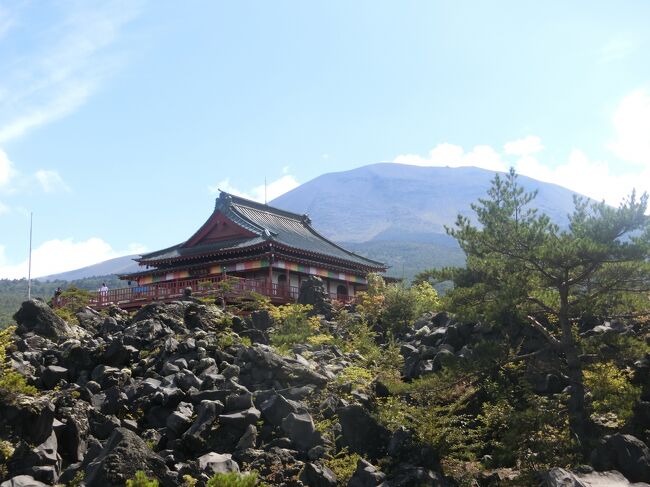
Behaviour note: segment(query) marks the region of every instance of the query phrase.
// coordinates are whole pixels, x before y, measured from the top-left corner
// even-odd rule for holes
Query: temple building
[[[366,275],[371,272],[384,273],[387,268],[385,264],[360,256],[341,247],[321,235],[313,228],[307,215],[300,215],[236,196],[222,191],[212,214],[202,226],[185,242],[165,249],[143,255],[137,261],[142,268],[140,272],[119,276],[130,283],[129,294],[136,298],[138,292],[150,294],[155,287],[157,295],[178,293],[181,287],[199,288],[229,278],[244,290],[252,290],[268,296],[277,302],[288,302],[295,300],[302,280],[310,276],[320,276],[331,296],[346,301],[366,287]]]

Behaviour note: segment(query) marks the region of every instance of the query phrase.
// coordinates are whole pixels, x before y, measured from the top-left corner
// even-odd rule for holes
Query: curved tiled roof
[[[237,224],[253,233],[254,237],[222,241],[194,246],[177,245],[169,248],[143,255],[139,261],[143,263],[176,260],[215,253],[225,253],[262,245],[266,242],[291,249],[350,263],[373,269],[386,269],[385,264],[355,254],[332,242],[314,230],[308,217],[276,208],[227,193],[221,192],[215,206],[215,212],[219,211]]]

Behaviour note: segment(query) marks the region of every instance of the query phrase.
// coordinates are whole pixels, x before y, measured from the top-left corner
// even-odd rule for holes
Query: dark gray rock
[[[356,470],[348,483],[348,487],[376,487],[384,481],[386,477],[383,473],[379,471],[372,464],[361,458],[357,462]]]
[[[635,482],[650,482],[650,451],[645,443],[639,439],[631,435],[617,433],[610,436],[606,436],[594,452],[591,461],[592,465],[598,470],[607,470],[614,469],[619,471],[629,480]]]
[[[0,482],[0,487],[46,487],[49,485],[36,480],[32,477],[28,475],[19,475],[1,483]]]
[[[263,418],[271,424],[278,427],[282,424],[282,420],[290,414],[305,411],[307,410],[299,403],[286,399],[282,394],[276,394],[261,404],[260,409]]]
[[[191,403],[181,402],[173,413],[169,415],[166,421],[166,425],[175,435],[180,435],[188,429],[192,423],[191,418],[193,414],[193,406]]]
[[[260,411],[253,407],[248,409],[232,413],[224,414],[219,415],[219,423],[226,426],[231,426],[237,429],[244,430],[248,425],[255,424],[260,418]]]
[[[15,434],[19,435],[27,442],[37,445],[42,443],[51,436],[53,425],[55,408],[48,398],[34,398],[23,396],[14,401],[5,396],[0,396],[0,424],[4,424],[12,430]]]
[[[299,480],[308,487],[336,487],[337,480],[335,475],[328,467],[312,463],[306,463],[300,475]]]
[[[67,380],[68,376],[68,369],[59,366],[53,365],[49,365],[43,369],[41,375],[41,379],[45,388],[50,389],[54,388],[57,384],[63,380]]]
[[[81,327],[93,334],[97,333],[101,326],[104,321],[104,316],[94,310],[87,307],[82,310],[74,314],[75,315]]]
[[[386,452],[388,443],[390,438],[390,434],[388,430],[377,422],[365,409],[357,405],[352,405],[337,409],[337,413],[342,430],[342,435],[340,440],[343,446],[347,446],[353,451],[374,460],[381,458]]]
[[[253,407],[253,401],[252,394],[249,392],[242,394],[231,394],[226,397],[225,404],[225,412],[238,411],[244,410]]]
[[[284,432],[298,448],[302,452],[306,452],[315,446],[322,444],[322,439],[320,433],[316,431],[311,415],[306,412],[302,413],[291,413],[282,420],[282,429]]]
[[[176,484],[162,458],[150,450],[143,440],[135,433],[124,428],[117,428],[112,434],[97,457],[86,467],[84,484],[89,487],[123,487],[128,479],[133,478],[138,470],[144,471],[148,476],[156,478],[162,487],[172,487]]]
[[[302,281],[299,290],[298,303],[303,304],[312,305],[311,315],[323,315],[327,320],[331,319],[333,309],[329,295],[322,280],[319,277],[312,276]]]
[[[440,473],[432,470],[417,466],[412,465],[408,463],[404,463],[396,466],[393,470],[391,477],[387,483],[392,487],[409,487],[413,486],[428,487],[446,487],[449,485]]]
[[[58,442],[55,434],[53,431],[48,438],[41,444],[35,447],[30,449],[26,443],[22,443],[17,449],[8,463],[9,471],[13,474],[31,475],[37,480],[51,484],[55,484],[61,472],[62,461],[61,456],[57,454],[58,446]]]
[[[266,331],[274,325],[273,320],[267,310],[259,310],[252,312],[250,316],[252,327],[257,330]]]
[[[90,429],[90,434],[100,440],[104,440],[108,438],[116,428],[120,427],[121,423],[117,417],[110,415],[105,415],[92,407],[89,411],[88,418]]]
[[[16,332],[21,335],[31,332],[41,336],[61,341],[71,338],[75,338],[84,334],[83,330],[76,326],[71,326],[53,312],[53,310],[44,302],[37,299],[27,301],[23,302],[19,310],[15,313],[13,317],[17,324]]]
[[[182,439],[183,444],[188,450],[198,452],[205,446],[206,440],[212,426],[219,414],[223,409],[223,404],[217,401],[207,401],[203,400],[199,405],[197,409],[197,416],[194,422],[188,430],[183,434]]]
[[[87,402],[81,401],[76,401],[71,407],[58,407],[58,414],[65,423],[64,427],[56,434],[59,441],[59,452],[65,460],[71,463],[82,462],[87,449],[87,444],[90,427],[88,419],[88,410],[90,406]]]
[[[257,440],[257,429],[255,425],[249,424],[246,429],[240,438],[236,446],[236,450],[243,450],[255,448]]]
[[[183,392],[187,392],[193,387],[197,389],[201,388],[202,381],[197,377],[189,370],[185,370],[179,372],[174,375],[174,382],[178,388],[180,388]]]
[[[102,362],[105,364],[117,367],[121,367],[130,362],[136,357],[138,356],[139,351],[134,347],[130,345],[126,345],[119,340],[114,340],[105,351],[102,358]]]
[[[268,384],[267,388],[284,388],[299,387],[307,385],[324,386],[327,382],[327,378],[309,367],[302,364],[297,360],[280,356],[270,347],[260,344],[254,344],[253,346],[241,350],[237,358],[237,362],[241,367],[240,382],[249,387],[257,387],[261,384]]]

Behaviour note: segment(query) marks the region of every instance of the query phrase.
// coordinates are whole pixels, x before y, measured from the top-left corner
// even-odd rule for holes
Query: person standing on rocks
[[[105,303],[107,299],[109,289],[104,282],[102,285],[99,290],[100,303]]]
[[[60,297],[62,293],[62,290],[60,286],[58,287],[57,287],[54,293],[54,297],[53,302],[54,306],[57,307],[60,305]]]

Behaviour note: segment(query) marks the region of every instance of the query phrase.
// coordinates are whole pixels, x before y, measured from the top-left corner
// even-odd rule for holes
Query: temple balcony
[[[110,289],[104,292],[92,292],[88,306],[97,310],[113,305],[128,310],[136,309],[152,302],[167,302],[176,301],[186,296],[189,290],[192,297],[208,297],[223,298],[228,303],[240,300],[252,299],[253,293],[267,297],[274,304],[278,305],[297,302],[299,289],[295,286],[258,279],[252,279],[230,276],[214,276],[195,279],[186,279],[141,285],[137,284],[122,288]],[[335,293],[330,295],[331,299],[346,303],[352,301],[352,297]],[[65,306],[65,299],[61,297],[55,307]]]

